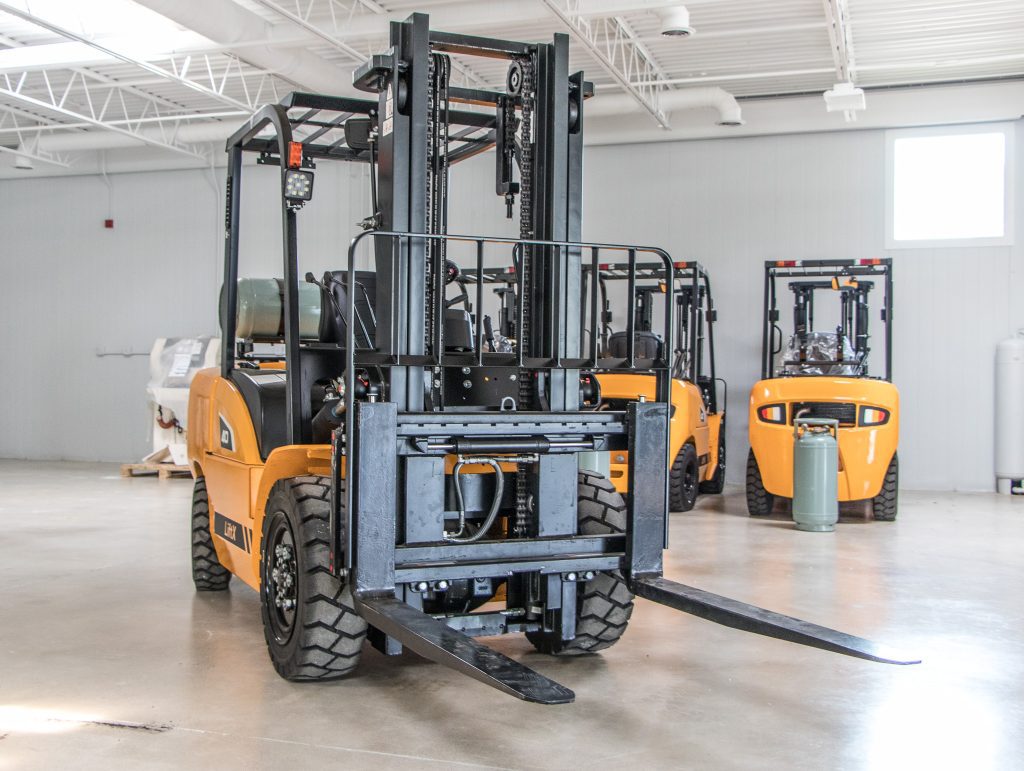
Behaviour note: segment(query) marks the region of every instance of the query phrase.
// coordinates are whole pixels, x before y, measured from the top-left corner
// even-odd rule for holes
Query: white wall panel
[[[149,447],[145,391],[148,358],[96,357],[96,349],[147,352],[155,337],[215,333],[215,304],[220,281],[223,216],[223,170],[112,175],[111,207],[115,230],[104,230],[109,191],[99,176],[0,181],[0,227],[4,233],[0,309],[6,344],[3,367],[4,398],[0,403],[0,457],[132,460]],[[729,380],[730,481],[740,481],[746,450],[746,398],[759,363],[762,263],[764,259],[867,257],[884,255],[884,131],[846,132],[587,148],[585,171],[584,237],[665,246],[679,259],[700,259],[711,271],[719,317],[717,340],[720,373]],[[938,489],[989,489],[992,485],[992,359],[995,342],[1024,324],[1022,245],[1016,247],[895,251],[895,376],[903,397],[902,469],[905,486]],[[315,201],[302,212],[302,270],[320,271],[337,263],[369,208],[364,170],[322,164],[317,172]],[[276,208],[275,168],[246,167],[244,274],[279,275],[280,218]],[[514,233],[492,188],[493,159],[487,154],[456,170],[451,217],[452,232]],[[1017,149],[1017,188],[1024,191],[1024,153]],[[1018,239],[1024,238],[1024,217],[1018,204]]]

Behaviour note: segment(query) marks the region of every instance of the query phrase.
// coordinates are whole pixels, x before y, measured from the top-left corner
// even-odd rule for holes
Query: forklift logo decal
[[[231,543],[238,548],[247,552],[251,552],[252,531],[231,519],[215,511],[214,514],[214,532],[223,539]]]
[[[233,430],[222,415],[219,416],[220,426],[220,442],[221,448],[232,452],[235,450]]]

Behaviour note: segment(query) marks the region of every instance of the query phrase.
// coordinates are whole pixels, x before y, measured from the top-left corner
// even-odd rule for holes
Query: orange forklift
[[[870,500],[874,520],[893,521],[897,516],[899,403],[898,389],[892,382],[892,259],[773,261],[765,262],[765,285],[762,378],[751,390],[749,416],[750,449],[747,460],[746,489],[748,511],[751,516],[770,515],[777,499],[793,498],[793,422],[800,417],[838,420],[838,501]],[[869,298],[878,283],[882,290],[880,317],[884,327],[884,368],[880,376],[869,371]],[[794,299],[792,332],[785,347],[780,320],[776,281],[787,280]],[[838,316],[824,323],[837,322],[835,326],[820,330],[815,322],[815,297],[827,295],[838,302]]]

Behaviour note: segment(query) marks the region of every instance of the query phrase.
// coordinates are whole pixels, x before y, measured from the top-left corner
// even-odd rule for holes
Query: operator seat
[[[320,342],[329,343],[343,343],[346,339],[346,318],[348,310],[348,271],[327,271],[323,277],[323,283],[329,293],[323,299],[319,338]],[[371,271],[355,271],[355,340],[357,349],[374,349],[376,340],[376,274]]]
[[[661,359],[662,341],[658,335],[649,331],[636,331],[634,334],[635,342],[634,350],[636,359]],[[608,353],[613,358],[626,358],[628,354],[628,334],[625,330],[611,334],[608,340]]]
[[[237,368],[231,371],[231,379],[239,390],[248,408],[254,429],[261,458],[265,460],[274,449],[287,444],[286,372],[282,370]]]
[[[330,294],[323,298],[319,337],[321,343],[344,343],[346,339],[346,318],[348,310],[348,300],[347,271],[330,271],[325,273],[322,282]],[[376,347],[376,273],[369,271],[355,271],[355,339],[357,349],[372,349]],[[450,351],[475,351],[475,344],[472,316],[468,311],[458,308],[446,308],[444,314],[445,348]]]

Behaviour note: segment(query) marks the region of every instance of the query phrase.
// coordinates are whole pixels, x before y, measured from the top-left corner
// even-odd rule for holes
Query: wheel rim
[[[689,498],[693,496],[698,483],[698,467],[696,463],[687,464],[683,479],[683,487],[686,497]]]
[[[277,512],[268,531],[268,538],[264,549],[265,577],[264,588],[266,605],[272,631],[276,640],[283,645],[289,640],[295,624],[297,601],[298,577],[296,558],[295,541],[290,524],[283,512]]]

